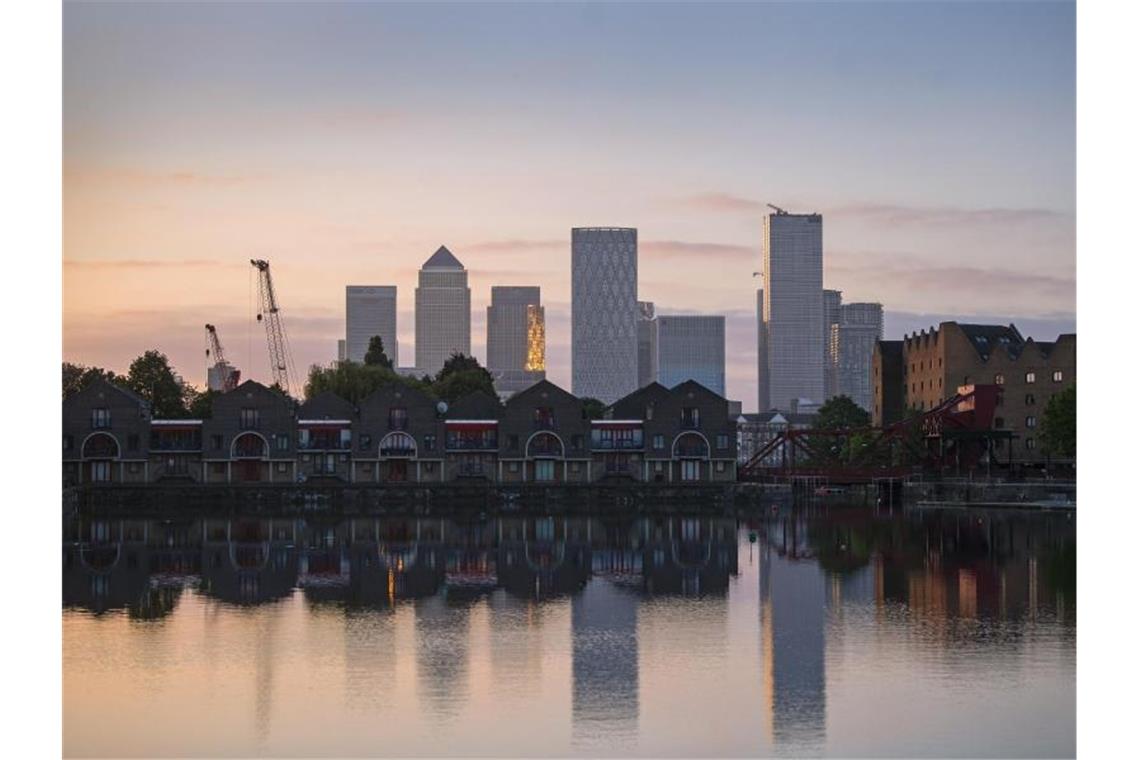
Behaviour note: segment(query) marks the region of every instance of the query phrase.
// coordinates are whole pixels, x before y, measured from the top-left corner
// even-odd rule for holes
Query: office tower
[[[337,344],[337,360],[342,362],[347,360],[347,343],[346,339],[338,339]]]
[[[544,308],[540,305],[540,287],[518,287],[494,286],[491,290],[491,303],[487,308],[487,368],[494,378],[496,391],[505,396],[524,389],[545,378],[545,327]]]
[[[773,408],[789,410],[793,399],[808,399],[819,404],[824,397],[824,351],[822,267],[822,217],[818,214],[794,214],[778,209],[764,219],[764,271],[765,281],[763,317],[766,329],[769,399]]]
[[[415,339],[415,367],[434,376],[440,371],[448,358],[454,353],[471,354],[470,341],[470,292],[465,268],[446,247],[442,246],[421,266],[415,297],[416,324]]]
[[[635,390],[638,382],[637,307],[637,230],[632,228],[573,228],[572,237],[572,392],[580,398],[593,397],[609,404]]]
[[[658,361],[657,346],[657,324],[655,320],[655,307],[653,303],[637,301],[638,319],[637,323],[638,341],[638,388],[642,388],[657,380],[657,365]]]
[[[658,349],[658,382],[667,387],[671,388],[687,380],[694,380],[720,396],[725,396],[725,318],[721,316],[661,316],[656,318]]]
[[[768,377],[767,329],[763,314],[764,289],[757,289],[757,316],[757,393],[758,411],[763,412],[770,409]]]
[[[823,324],[824,370],[824,396],[824,400],[839,394],[839,380],[832,350],[833,331],[841,322],[842,295],[841,291],[824,289],[822,293],[823,305]]]
[[[875,346],[882,338],[883,322],[882,305],[877,303],[841,304],[838,322],[831,327],[828,345],[828,364],[829,396],[846,395],[867,411],[871,411],[873,402],[872,376],[872,363]]]
[[[346,286],[346,359],[355,362],[363,362],[372,337],[378,336],[382,337],[385,353],[395,366],[398,361],[397,324],[397,286],[351,286]]]

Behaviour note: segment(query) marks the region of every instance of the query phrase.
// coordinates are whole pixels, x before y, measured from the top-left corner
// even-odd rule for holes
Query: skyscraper
[[[823,336],[824,358],[824,396],[820,401],[830,398],[838,394],[838,375],[832,351],[833,332],[841,322],[842,295],[841,291],[824,289],[822,294],[823,302]]]
[[[818,404],[824,397],[824,341],[822,289],[822,217],[818,214],[794,214],[778,209],[764,219],[764,273],[765,279],[763,316],[766,332],[769,399],[773,408],[790,410],[793,399],[807,398]]]
[[[494,378],[496,390],[504,396],[524,389],[545,378],[545,326],[544,309],[541,305],[539,287],[521,287],[493,286],[491,290],[491,303],[487,308],[487,367]]]
[[[421,267],[415,296],[416,324],[415,343],[416,369],[433,375],[438,373],[447,359],[455,352],[470,355],[470,290],[467,283],[467,271],[455,256],[442,245]]]
[[[637,323],[638,339],[638,388],[642,388],[657,380],[657,324],[655,318],[655,305],[651,302],[637,301],[638,319]]]
[[[694,380],[721,396],[725,396],[725,318],[721,316],[657,316],[658,382],[667,387],[671,388],[687,380]]]
[[[870,411],[873,403],[872,368],[875,345],[882,339],[883,327],[883,314],[882,305],[878,303],[854,303],[842,305],[839,325],[834,326],[831,346],[832,362],[837,382],[836,394],[848,396],[865,410]]]
[[[764,302],[764,289],[757,289],[757,303],[756,308],[757,312],[757,391],[758,411],[762,412],[767,411],[771,408],[770,402],[768,381],[767,328],[764,318],[763,306]]]
[[[346,334],[344,359],[362,363],[372,337],[377,335],[382,338],[386,355],[392,360],[394,367],[398,362],[397,323],[397,286],[351,286],[346,286]]]
[[[637,230],[632,228],[573,228],[572,236],[572,392],[579,397],[594,397],[608,404],[636,390],[638,380],[637,299]]]

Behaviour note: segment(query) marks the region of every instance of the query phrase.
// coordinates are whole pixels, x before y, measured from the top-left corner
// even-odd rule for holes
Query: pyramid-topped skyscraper
[[[439,372],[450,355],[457,352],[470,355],[470,290],[468,286],[467,272],[461,262],[444,246],[440,247],[421,267],[415,297],[415,351],[417,371],[434,375]]]

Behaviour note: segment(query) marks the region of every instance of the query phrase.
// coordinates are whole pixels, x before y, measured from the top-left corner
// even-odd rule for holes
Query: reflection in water
[[[638,519],[510,516],[470,521],[405,518],[210,518],[175,520],[79,519],[64,525],[63,566],[66,750],[68,754],[616,754],[1065,755],[1074,752],[1075,526],[1065,514],[933,510],[882,514],[848,507],[819,513],[787,512],[749,520],[663,516]],[[219,676],[234,688],[208,690]],[[330,726],[316,738],[308,725]]]

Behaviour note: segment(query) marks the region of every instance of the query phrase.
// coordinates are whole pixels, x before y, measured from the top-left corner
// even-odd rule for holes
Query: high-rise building
[[[638,341],[638,387],[642,388],[657,380],[658,359],[657,336],[657,323],[655,319],[655,305],[651,302],[637,301],[638,319],[637,323]]]
[[[825,400],[839,394],[839,380],[831,347],[834,329],[838,327],[841,321],[842,297],[841,291],[824,289],[822,294],[823,302],[823,321],[824,373],[824,399],[819,400]]]
[[[637,283],[637,230],[632,228],[573,228],[572,236],[572,392],[580,398],[591,397],[611,403],[635,390],[638,382]]]
[[[694,380],[720,396],[725,396],[725,318],[721,316],[660,316],[655,319],[657,326],[658,358],[658,382],[670,389],[687,380]]]
[[[764,289],[757,289],[757,391],[758,411],[763,412],[770,409],[768,378],[767,328],[764,319],[763,305],[764,301]]]
[[[373,336],[381,336],[385,352],[395,367],[398,362],[397,324],[397,286],[351,286],[346,286],[346,333],[345,360],[362,363]]]
[[[847,396],[869,412],[874,401],[871,379],[871,367],[874,356],[874,347],[882,338],[882,303],[845,303],[840,309],[839,323],[835,328],[831,349],[837,382],[836,393]]]
[[[545,318],[540,299],[540,287],[493,286],[491,290],[491,303],[487,308],[487,368],[494,378],[495,387],[499,394],[505,396],[524,389],[545,378]]]
[[[822,268],[822,217],[818,214],[792,214],[782,210],[777,210],[764,219],[764,274],[765,280],[763,318],[766,329],[769,401],[773,408],[789,410],[793,399],[808,399],[818,404],[824,397],[824,348]]]
[[[341,362],[347,361],[347,341],[344,339],[338,339],[337,344],[337,360]]]
[[[415,341],[415,367],[434,376],[454,352],[470,355],[470,294],[467,272],[457,258],[442,245],[421,267],[415,297],[416,324]]]

